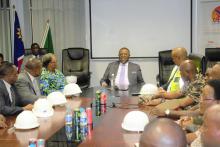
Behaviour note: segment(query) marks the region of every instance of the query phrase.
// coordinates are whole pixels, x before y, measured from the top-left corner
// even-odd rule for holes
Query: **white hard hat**
[[[64,91],[63,92],[65,96],[78,95],[83,92],[81,90],[80,88],[77,84],[73,83],[69,83],[71,84],[67,84],[64,88]]]
[[[30,129],[38,127],[40,124],[39,125],[38,120],[36,116],[34,115],[32,111],[28,111],[26,110],[22,112],[17,116],[14,126],[17,129]]]
[[[128,113],[127,113],[123,120],[122,124],[122,128],[129,131],[143,131],[146,124],[150,123],[149,122],[148,116],[143,112],[139,111],[132,111]]]
[[[52,116],[54,111],[53,110],[52,105],[47,99],[43,98],[39,98],[34,104],[34,108],[32,110],[34,114],[38,117],[48,117]]]
[[[47,99],[53,106],[58,105],[62,105],[66,103],[67,103],[66,98],[63,94],[62,92],[57,91],[55,92],[50,93],[47,97]]]
[[[66,81],[69,85],[71,83],[76,83],[77,81],[77,76],[66,76]]]
[[[140,91],[140,94],[143,95],[153,95],[157,93],[158,89],[156,85],[152,84],[147,84],[143,85]]]

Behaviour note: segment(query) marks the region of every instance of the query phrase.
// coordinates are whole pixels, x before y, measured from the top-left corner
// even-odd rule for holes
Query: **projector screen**
[[[142,58],[149,57],[158,57],[158,53],[159,51],[171,49],[178,46],[187,48],[190,53],[191,45],[191,0],[90,0],[90,13],[91,19],[90,25],[91,41],[90,39],[91,47],[91,54],[93,59],[111,58],[118,57],[118,50],[123,47],[129,48],[131,53],[131,57],[138,57]]]

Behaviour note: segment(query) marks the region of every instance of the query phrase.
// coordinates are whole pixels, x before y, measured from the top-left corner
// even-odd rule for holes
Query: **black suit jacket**
[[[0,113],[6,116],[13,115],[15,115],[19,113],[24,110],[23,109],[22,106],[24,106],[28,104],[33,103],[33,101],[31,100],[19,97],[19,95],[17,93],[16,89],[14,85],[12,85],[13,90],[14,88],[15,97],[11,103],[10,99],[9,94],[3,81],[4,80],[0,80]]]

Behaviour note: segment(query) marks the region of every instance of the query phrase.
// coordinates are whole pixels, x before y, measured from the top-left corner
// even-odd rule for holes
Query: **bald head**
[[[194,79],[197,72],[196,66],[195,65],[192,60],[186,60],[182,62],[180,66],[180,70],[181,78],[185,81],[192,81]]]
[[[187,146],[186,137],[184,132],[178,124],[171,120],[166,118],[161,118],[163,119],[156,119],[151,122],[146,126],[142,135],[141,134],[140,143],[140,147],[181,147],[185,147]]]
[[[204,115],[203,130],[201,136],[202,142],[204,147],[219,147],[220,145],[220,124],[220,117],[216,117],[219,116],[220,116],[220,106],[219,104],[215,104],[207,109]]]
[[[177,47],[177,48],[172,49],[172,58],[174,63],[179,66],[183,61],[187,59],[187,52],[185,48],[181,47]]]
[[[25,70],[30,74],[35,77],[38,77],[41,73],[42,64],[40,60],[36,58],[29,58],[26,64],[25,65]]]
[[[220,79],[220,63],[216,64],[215,64],[211,69],[209,73],[208,78],[209,80],[214,79]]]

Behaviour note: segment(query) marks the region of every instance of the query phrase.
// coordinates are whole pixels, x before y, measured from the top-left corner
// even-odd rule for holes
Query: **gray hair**
[[[30,57],[32,58],[29,58],[25,65],[25,68],[29,70],[33,70],[34,69],[42,66],[42,62],[38,59],[34,57]]]
[[[55,55],[51,53],[47,53],[49,54],[45,54],[42,58],[43,67],[47,68],[52,59],[52,57],[56,56]]]

